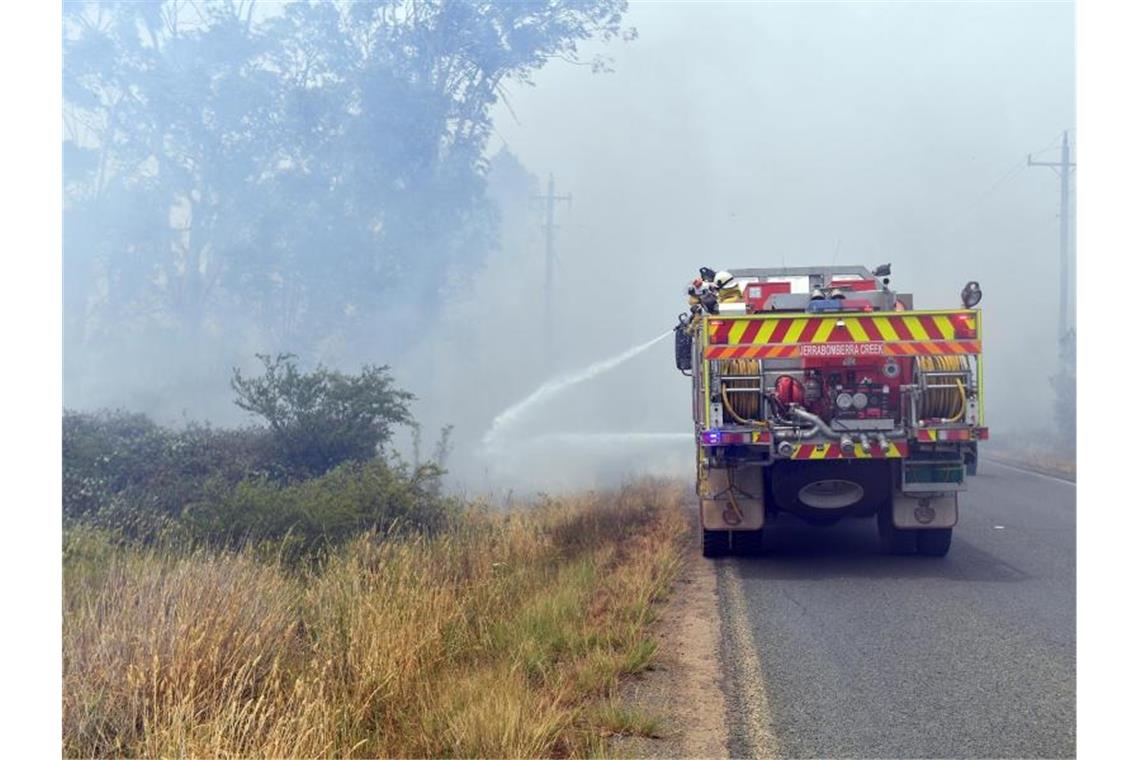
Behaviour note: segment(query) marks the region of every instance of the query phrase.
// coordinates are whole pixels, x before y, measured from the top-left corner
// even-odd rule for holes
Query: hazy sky
[[[510,109],[498,108],[492,152],[504,142],[535,173],[554,172],[559,192],[573,193],[573,209],[561,213],[559,297],[591,338],[567,341],[566,350],[576,361],[597,358],[659,333],[683,310],[682,288],[700,264],[720,267],[892,262],[895,288],[915,292],[918,308],[954,307],[964,281],[978,279],[984,291],[987,399],[992,426],[1051,415],[1048,376],[1056,365],[1059,178],[1049,169],[1024,167],[1026,154],[1048,148],[1037,158],[1057,161],[1061,130],[1075,127],[1073,11],[1070,3],[634,3],[626,19],[641,34],[636,42],[589,46],[582,52],[611,54],[615,73],[593,76],[587,68],[556,62],[537,74],[533,88],[516,85],[508,89]],[[615,393],[646,385],[635,378],[662,372],[671,361],[665,344],[609,383]],[[679,376],[648,391],[680,409],[668,419],[688,419],[687,381]]]

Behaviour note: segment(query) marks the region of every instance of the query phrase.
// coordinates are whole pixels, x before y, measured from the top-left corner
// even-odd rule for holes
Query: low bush
[[[254,428],[220,429],[194,424],[180,431],[163,428],[142,414],[117,411],[90,413],[65,411],[63,418],[63,511],[65,518],[93,517],[110,513],[145,512],[177,518],[186,502],[198,497],[207,482],[232,484],[268,471],[271,449],[266,431]]]
[[[81,521],[117,531],[122,536],[151,541],[177,532],[224,545],[289,538],[288,546],[305,552],[342,541],[365,530],[434,530],[445,520],[449,504],[441,495],[440,481],[449,428],[441,436],[436,462],[410,467],[382,457],[394,425],[410,425],[419,434],[407,406],[413,395],[395,387],[386,367],[365,366],[359,374],[349,375],[320,367],[303,373],[292,354],[261,356],[265,372],[248,377],[235,370],[232,382],[238,406],[262,418],[265,426],[226,429],[194,424],[178,430],[160,426],[143,414],[120,411],[85,412],[65,411],[63,418],[63,513],[65,522]]]
[[[264,476],[243,480],[233,486],[220,481],[208,484],[200,498],[188,504],[182,516],[194,535],[215,543],[229,545],[289,538],[293,550],[309,551],[340,543],[362,532],[430,532],[439,529],[454,510],[449,500],[439,495],[437,483],[442,471],[430,464],[413,469],[374,459],[366,462],[347,462],[318,478],[283,484]]]

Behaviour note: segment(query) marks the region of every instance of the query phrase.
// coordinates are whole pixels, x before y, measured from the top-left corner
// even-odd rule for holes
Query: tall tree
[[[633,34],[620,26],[625,0],[549,0],[523,3],[462,0],[392,0],[370,3],[294,2],[261,8],[252,2],[169,0],[161,3],[97,2],[66,4],[64,37],[65,155],[65,282],[68,332],[81,340],[133,330],[159,330],[187,340],[242,329],[261,335],[266,348],[309,349],[332,334],[374,330],[394,304],[412,312],[434,300],[443,281],[469,273],[495,241],[495,215],[485,193],[485,148],[491,129],[491,110],[508,82],[530,83],[532,73],[554,57],[577,60],[581,40]]]

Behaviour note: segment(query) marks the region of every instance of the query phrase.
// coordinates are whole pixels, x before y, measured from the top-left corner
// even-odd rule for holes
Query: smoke
[[[1058,161],[1061,133],[1075,124],[1073,8],[1069,3],[965,4],[915,3],[762,3],[754,4],[640,4],[627,19],[639,28],[639,41],[614,50],[614,74],[599,80],[580,77],[573,67],[552,67],[535,78],[536,88],[512,93],[511,113],[500,113],[498,134],[524,164],[554,173],[560,188],[574,195],[573,216],[558,235],[560,294],[578,294],[597,289],[598,272],[605,272],[603,304],[584,313],[564,314],[584,341],[604,335],[618,323],[649,331],[683,309],[682,288],[701,265],[720,268],[893,263],[892,287],[913,295],[917,308],[955,308],[963,284],[978,279],[983,289],[986,418],[995,435],[1027,437],[1053,431],[1059,297],[1058,228],[1059,185],[1052,171],[1025,166],[1027,153],[1042,161]],[[660,418],[680,411],[679,431],[690,411],[689,382],[662,364],[599,401],[600,415],[621,414],[621,404],[654,405]],[[603,129],[587,128],[600,114],[614,114]],[[1079,170],[1080,136],[1071,130]],[[694,37],[692,28],[717,32]]]
[[[580,43],[580,57],[609,56],[613,73],[596,75],[587,67],[553,62],[530,77],[534,86],[505,84],[482,163],[494,224],[471,272],[435,267],[411,277],[393,276],[387,291],[342,294],[323,278],[368,247],[351,240],[312,249],[301,282],[314,291],[331,292],[328,315],[372,313],[352,330],[331,330],[310,343],[302,361],[354,372],[365,362],[389,364],[400,385],[417,395],[414,413],[430,442],[431,432],[453,423],[450,483],[453,488],[543,488],[605,482],[643,470],[688,475],[692,465],[691,389],[660,342],[685,305],[684,286],[700,268],[893,263],[892,287],[913,294],[917,308],[953,308],[966,280],[982,283],[987,421],[997,436],[1053,430],[1058,323],[1057,180],[1049,171],[1025,168],[1026,153],[1054,161],[1062,130],[1074,127],[1073,9],[1068,3],[823,3],[689,4],[641,3],[632,6],[624,22],[639,28],[637,41],[615,44]],[[317,324],[317,313],[295,309],[288,286],[263,267],[255,246],[232,262],[263,289],[266,330],[251,330],[245,303],[214,315],[196,344],[138,332],[114,320],[100,326],[118,342],[97,361],[84,354],[80,332],[69,333],[65,355],[67,404],[78,406],[121,406],[173,417],[233,422],[228,368],[253,364],[253,353],[298,349],[288,336]],[[286,243],[311,231],[292,217],[314,190],[302,183],[276,206],[259,205],[265,227]],[[84,229],[76,228],[67,242],[68,288],[88,281],[118,287],[91,252],[91,275],[82,274]],[[411,229],[402,257],[419,257],[419,225],[439,233],[437,215],[403,190],[396,193]],[[555,206],[548,258],[543,200],[548,173],[571,202]],[[69,310],[87,315],[89,304],[66,291]],[[139,279],[149,283],[162,275],[143,268]],[[116,211],[125,220],[138,216],[131,205]],[[243,213],[231,219],[243,231]]]

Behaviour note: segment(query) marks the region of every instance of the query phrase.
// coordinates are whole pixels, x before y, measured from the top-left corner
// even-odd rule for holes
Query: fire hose
[[[926,387],[917,399],[917,415],[919,419],[943,419],[949,422],[958,422],[964,415],[967,403],[966,389],[961,377],[968,377],[969,368],[966,357],[961,356],[917,356],[915,360],[915,369],[924,381],[927,375],[935,372],[937,376],[931,380],[944,380],[953,379],[953,385],[947,382],[935,382],[933,387]]]
[[[755,375],[756,379],[740,379],[726,380],[722,382],[724,408],[737,423],[758,426],[764,424],[761,420],[757,419],[760,415],[763,390],[759,375],[760,371],[758,360],[740,359],[733,359],[722,363],[727,374],[732,376]],[[753,388],[755,392],[746,392]],[[732,396],[738,400],[732,401]]]

